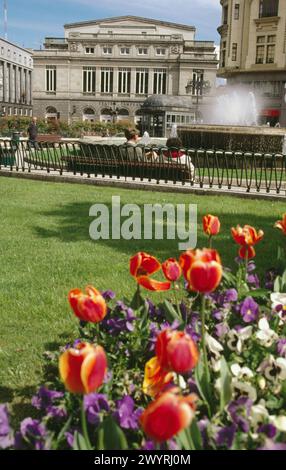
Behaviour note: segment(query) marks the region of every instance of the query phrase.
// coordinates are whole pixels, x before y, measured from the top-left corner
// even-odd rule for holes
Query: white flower
[[[245,379],[254,377],[254,375],[252,371],[247,367],[241,367],[239,364],[235,363],[236,364],[232,364],[230,368],[233,375],[239,379]]]
[[[265,317],[261,319],[260,319],[258,323],[258,326],[259,330],[256,334],[256,337],[262,345],[266,347],[270,347],[273,343],[274,341],[278,339],[278,336],[274,330],[270,329],[269,324],[266,318]]]
[[[286,293],[272,293],[270,297],[271,299],[272,304],[272,308],[283,321],[286,321]],[[284,324],[281,320],[280,324]]]
[[[206,344],[210,352],[213,353],[216,358],[219,359],[221,355],[220,353],[223,351],[223,346],[214,338],[207,333],[206,334],[205,336]]]
[[[255,402],[257,398],[257,393],[255,388],[249,384],[250,383],[240,381],[235,378],[232,379],[232,384],[234,391],[235,392],[239,392],[239,395],[247,395],[249,398]]]
[[[265,401],[263,400],[261,400],[257,405],[253,405],[251,408],[251,417],[252,423],[255,427],[260,424],[262,424],[265,420],[269,418],[269,414],[268,411],[265,406]]]
[[[221,369],[221,359],[217,360],[216,358],[211,358],[211,366],[214,372],[219,372]]]
[[[237,331],[233,329],[228,333],[228,337],[229,339],[227,343],[228,348],[233,351],[235,351],[240,354],[242,351],[244,341],[245,341],[251,337],[252,333],[252,326],[247,326],[247,327],[241,329],[241,330]]]
[[[276,359],[271,354],[269,357],[262,362],[259,366],[257,370],[258,372],[262,372],[266,378],[270,381],[275,382],[278,380],[276,379],[285,380],[286,378],[286,359],[280,357]]]
[[[280,431],[282,432],[286,432],[286,416],[272,416],[274,415],[270,416],[270,420],[273,425]]]

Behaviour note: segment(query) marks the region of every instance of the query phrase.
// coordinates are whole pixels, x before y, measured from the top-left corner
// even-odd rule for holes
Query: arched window
[[[95,122],[95,113],[94,109],[90,108],[85,108],[83,112],[83,121]]]
[[[111,122],[113,121],[112,110],[109,108],[105,108],[101,110],[100,117],[100,121],[103,122]]]
[[[56,108],[51,106],[48,106],[46,109],[45,117],[47,121],[53,121],[57,119],[58,119],[58,113]]]

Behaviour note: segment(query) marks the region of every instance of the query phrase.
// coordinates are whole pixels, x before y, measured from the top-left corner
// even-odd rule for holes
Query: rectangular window
[[[228,6],[224,6],[223,9],[223,24],[227,24],[228,22]]]
[[[166,94],[166,82],[167,76],[166,69],[156,69],[154,70],[153,81],[153,94]]]
[[[275,55],[275,45],[267,45],[267,52],[266,59],[266,63],[274,63]]]
[[[259,5],[259,16],[260,18],[267,17],[271,17],[278,16],[279,2],[279,0],[260,0]]]
[[[96,80],[96,68],[94,67],[83,67],[83,93],[94,94],[95,94]]]
[[[103,55],[111,55],[112,53],[112,48],[110,47],[103,47],[102,50]]]
[[[46,69],[46,92],[49,93],[55,93],[56,91],[57,80],[56,71],[56,66],[47,66]]]
[[[136,94],[142,94],[147,95],[148,93],[148,80],[149,76],[148,69],[147,69],[141,68],[143,69],[136,69]]]
[[[85,49],[85,53],[88,54],[94,54],[95,50],[95,48],[93,47],[86,47]]]
[[[264,45],[258,45],[256,48],[256,64],[262,64],[264,63],[264,59],[265,47]]]
[[[203,94],[203,88],[204,76],[204,72],[202,71],[195,71],[193,72],[192,81],[192,95],[195,96],[202,96]]]
[[[130,53],[130,48],[126,47],[122,47],[121,49],[120,47],[120,55],[129,55]]]
[[[233,43],[232,46],[232,61],[236,61],[237,59],[237,43]]]
[[[129,68],[119,68],[118,75],[118,93],[124,94],[128,94],[130,93],[131,79],[131,69]]]
[[[225,67],[226,59],[225,61],[226,57],[226,41],[223,41],[221,44],[221,67],[223,68]]]
[[[148,53],[148,49],[146,48],[138,48],[138,55],[147,55]]]
[[[239,19],[240,5],[241,4],[236,3],[234,6],[234,20],[238,20]]]
[[[156,55],[159,56],[164,56],[166,53],[166,49],[164,48],[156,48]]]
[[[101,69],[101,93],[112,93],[113,91],[113,68],[103,67]]]

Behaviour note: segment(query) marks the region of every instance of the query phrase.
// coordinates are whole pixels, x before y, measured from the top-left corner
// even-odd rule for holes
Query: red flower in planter
[[[197,365],[199,357],[199,353],[196,345],[190,336],[184,332],[178,331],[173,331],[167,328],[158,335],[155,349],[158,361],[163,369],[173,371],[182,374],[189,372]]]
[[[145,433],[152,439],[158,442],[163,442],[170,439],[184,429],[189,426],[194,416],[196,397],[194,394],[185,397],[178,394],[175,388],[163,393],[145,409],[140,418],[141,425]]]
[[[203,229],[205,233],[209,236],[213,236],[218,234],[220,230],[220,222],[218,217],[209,214],[203,217]]]
[[[203,250],[198,249],[194,250],[190,250],[182,254],[180,258],[180,264],[182,268],[184,276],[188,283],[188,288],[191,290],[202,293],[206,293],[211,292],[216,289],[220,282],[222,277],[222,267],[220,258],[217,250],[204,248]]]
[[[241,258],[248,259],[254,258],[256,254],[253,245],[257,244],[264,236],[264,233],[261,229],[257,232],[255,228],[251,226],[247,225],[240,227],[239,224],[236,228],[232,227],[231,231],[234,241],[238,244],[242,246],[239,251],[239,255]]]
[[[138,284],[147,289],[153,291],[164,291],[170,289],[170,282],[160,282],[148,277],[161,269],[161,263],[154,257],[144,252],[139,252],[130,259],[130,271],[131,275],[135,278]]]
[[[172,282],[173,282],[177,281],[180,277],[182,273],[181,267],[180,266],[177,260],[173,258],[170,258],[163,263],[162,264],[162,268],[164,275],[166,279]]]
[[[86,295],[79,289],[74,289],[69,292],[68,299],[71,306],[75,314],[79,319],[84,321],[89,322],[97,323],[103,320],[106,315],[107,311],[107,307],[104,299],[101,294],[98,290],[91,286],[87,286],[85,290],[86,290]]]
[[[284,213],[282,217],[282,220],[276,221],[274,227],[279,229],[283,231],[281,232],[283,232],[285,236],[286,234],[286,213]]]
[[[68,349],[59,357],[59,369],[61,378],[68,390],[73,393],[90,394],[100,387],[104,379],[107,369],[107,361],[104,349],[100,346],[95,346],[89,343],[83,342],[76,345],[76,347]]]

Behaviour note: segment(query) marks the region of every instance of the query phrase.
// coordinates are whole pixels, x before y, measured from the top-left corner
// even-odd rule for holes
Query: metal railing
[[[286,195],[286,155],[278,154],[197,149],[181,149],[161,147],[143,147],[139,146],[95,144],[69,141],[56,143],[50,142],[37,143],[34,147],[23,141],[15,142],[2,139],[0,143],[0,170],[5,170],[10,172],[51,173],[79,175],[89,178],[98,178],[119,179],[127,181],[147,181],[156,184],[178,184],[195,188],[234,190],[245,192],[266,193]]]

